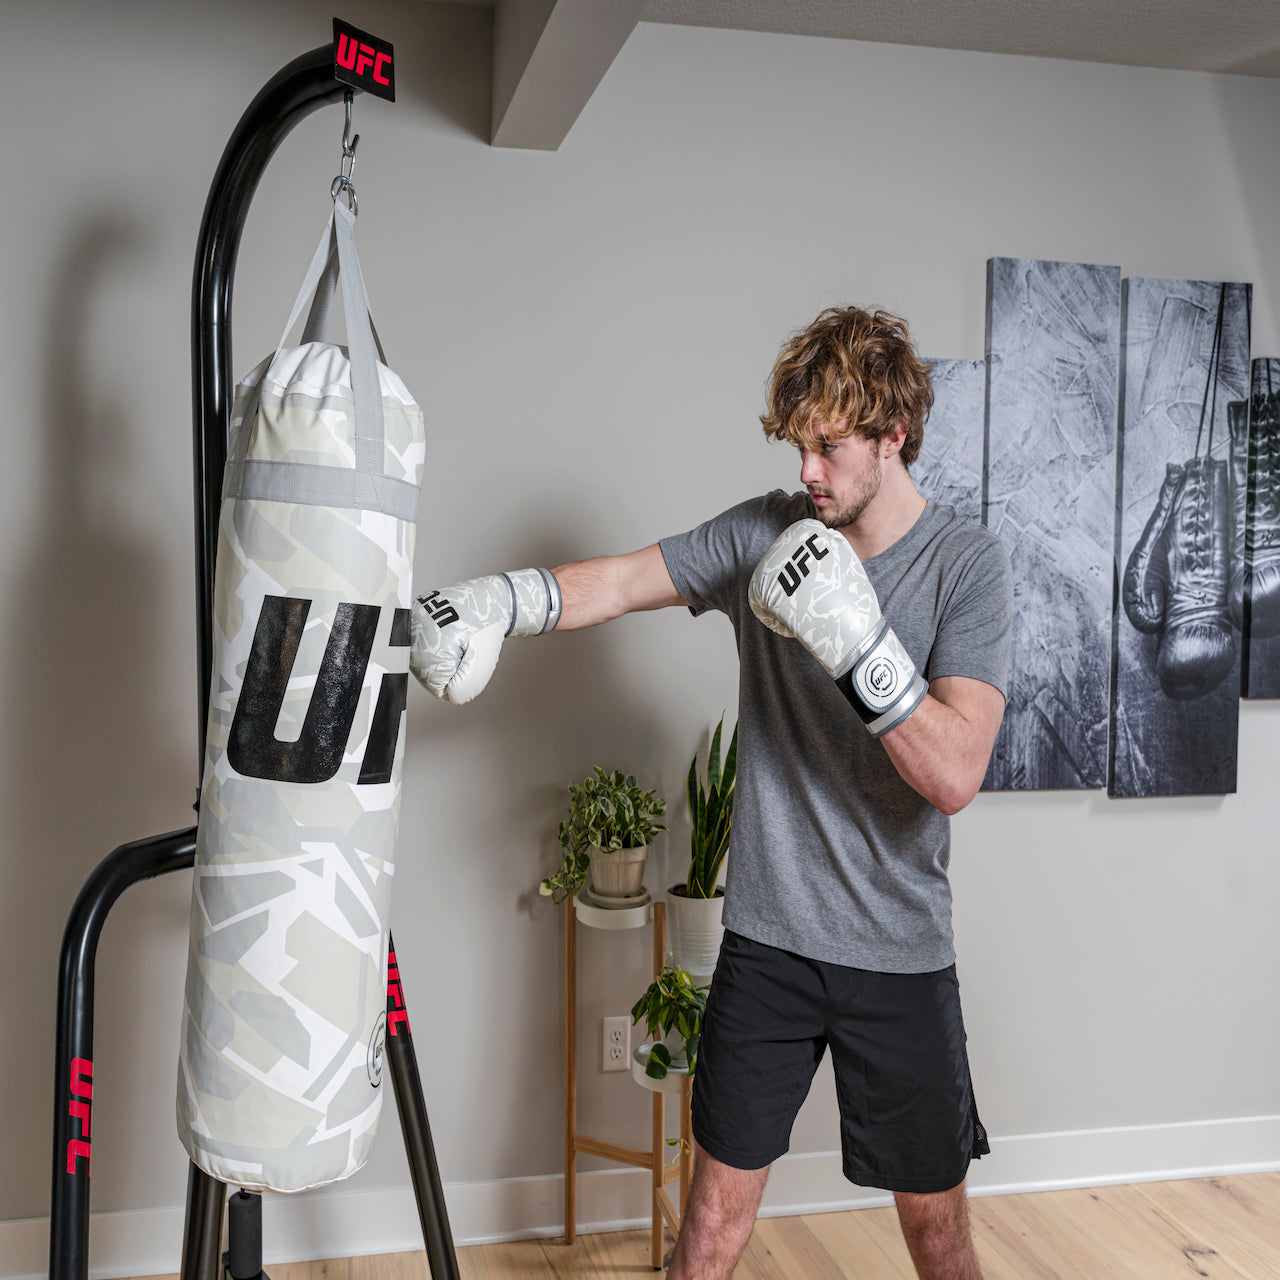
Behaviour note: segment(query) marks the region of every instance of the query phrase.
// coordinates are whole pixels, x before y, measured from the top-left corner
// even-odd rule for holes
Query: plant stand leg
[[[691,1122],[691,1102],[692,1082],[689,1077],[685,1077],[682,1082],[680,1099],[681,1163],[680,1216],[682,1224],[685,1218],[691,1185],[694,1155]]]
[[[654,1270],[661,1269],[664,1220],[659,1201],[663,1186],[663,1148],[665,1133],[665,1094],[655,1091],[652,1096],[652,1151],[653,1157],[652,1186],[651,1263]]]
[[[661,1269],[664,1220],[659,1200],[664,1185],[665,1093],[655,1092],[652,1097],[652,1183],[653,1189],[651,1239],[651,1265],[656,1270]],[[665,902],[656,902],[653,911],[654,980],[660,975],[665,958]]]
[[[564,1239],[566,1244],[573,1244],[576,1233],[576,1112],[577,1100],[576,1055],[577,972],[576,957],[576,916],[571,894],[564,901],[565,937],[565,1168],[564,1191]]]

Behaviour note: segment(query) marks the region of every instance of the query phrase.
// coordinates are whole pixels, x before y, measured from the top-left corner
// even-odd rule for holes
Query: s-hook
[[[331,185],[331,197],[336,201],[340,193],[346,192],[352,214],[358,216],[358,204],[356,192],[352,179],[356,160],[356,150],[360,136],[352,133],[352,118],[354,90],[348,87],[344,94],[345,118],[342,146],[343,157],[340,172]]]

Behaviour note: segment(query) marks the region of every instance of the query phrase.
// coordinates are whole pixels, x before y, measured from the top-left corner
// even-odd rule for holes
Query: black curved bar
[[[417,1063],[395,952],[394,938],[389,936],[388,1015],[385,1051],[390,1067],[431,1275],[434,1280],[460,1280],[460,1276]]]
[[[64,931],[59,960],[55,1063],[55,1105],[51,1207],[50,1280],[84,1280],[88,1273],[88,1256],[95,954],[106,915],[126,888],[136,882],[193,865],[196,830],[192,828],[119,846],[98,865],[83,886],[73,906]]]
[[[268,161],[291,130],[310,113],[342,98],[347,88],[334,78],[332,45],[324,45],[296,58],[268,81],[244,113],[227,143],[209,192],[199,236],[192,291],[192,347],[195,486],[199,768],[202,772],[212,664],[212,609],[217,532],[233,387],[230,316],[236,258],[249,206]]]
[[[202,776],[212,662],[214,568],[223,473],[227,452],[232,390],[230,313],[236,257],[249,206],[268,162],[288,133],[308,114],[343,97],[347,87],[334,79],[332,45],[324,45],[296,58],[268,81],[241,117],[221,157],[208,196],[199,235],[192,292],[193,427],[196,542],[198,709],[198,777]],[[50,1263],[50,1280],[87,1280],[90,1201],[89,1153],[95,956],[105,917],[125,888],[138,881],[194,865],[195,828],[121,846],[100,863],[79,894],[64,931],[59,974]],[[457,1266],[411,1040],[406,1036],[389,1051],[409,1159],[433,1280],[457,1280]],[[189,1175],[181,1270],[182,1280],[218,1280],[226,1187],[191,1163]]]

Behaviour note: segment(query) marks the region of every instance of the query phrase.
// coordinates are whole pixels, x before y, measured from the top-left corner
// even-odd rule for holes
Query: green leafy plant
[[[633,1024],[645,1019],[647,1035],[654,1041],[645,1070],[646,1075],[654,1079],[664,1079],[671,1067],[672,1055],[667,1045],[659,1042],[676,1029],[682,1039],[690,1077],[695,1073],[708,987],[695,987],[689,974],[668,961],[658,976],[632,1008]]]
[[[687,897],[710,898],[716,894],[716,885],[728,847],[733,813],[737,747],[737,729],[736,725],[722,766],[720,753],[723,722],[723,715],[713,734],[708,755],[706,787],[698,775],[698,756],[696,751],[688,773],[686,788],[691,822],[691,859],[684,891]]]
[[[540,893],[559,903],[577,891],[585,881],[588,873],[590,849],[595,848],[605,852],[648,846],[665,826],[655,820],[665,814],[667,802],[652,790],[642,790],[634,776],[620,771],[607,772],[592,765],[592,773],[580,783],[567,784],[570,798],[567,815],[559,824],[557,835],[563,852],[562,864],[554,874],[541,882]]]

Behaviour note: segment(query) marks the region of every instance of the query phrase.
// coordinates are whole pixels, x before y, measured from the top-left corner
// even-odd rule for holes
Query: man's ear
[[[881,443],[881,456],[886,460],[898,454],[902,449],[907,433],[907,422],[905,417],[896,418],[894,429],[892,433],[882,438]]]

